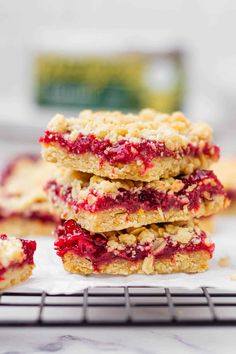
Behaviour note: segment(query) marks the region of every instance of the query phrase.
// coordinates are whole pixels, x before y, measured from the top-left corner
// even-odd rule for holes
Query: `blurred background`
[[[0,0],[0,130],[1,146],[13,139],[18,143],[11,148],[20,149],[21,142],[25,146],[26,142],[36,148],[34,143],[48,120],[57,112],[75,116],[81,108],[103,109],[117,109],[127,111],[134,111],[147,106],[166,112],[182,110],[193,120],[205,120],[213,126],[217,142],[223,146],[223,151],[227,154],[236,152],[235,134],[236,128],[235,112],[236,108],[236,43],[234,36],[236,29],[236,2],[232,0],[114,0],[92,0],[88,1],[76,0],[5,1]]]

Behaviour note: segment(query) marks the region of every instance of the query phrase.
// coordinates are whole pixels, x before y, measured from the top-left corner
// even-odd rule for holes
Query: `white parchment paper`
[[[14,291],[45,291],[50,294],[69,294],[81,291],[87,287],[102,286],[150,286],[173,287],[181,287],[191,289],[203,286],[215,287],[223,289],[236,290],[236,216],[234,217],[220,217],[216,219],[215,232],[212,237],[216,245],[215,255],[210,264],[210,268],[207,272],[198,274],[182,274],[184,273],[165,275],[141,275],[119,276],[82,276],[70,274],[64,271],[61,260],[55,253],[53,246],[54,239],[51,237],[33,237],[37,242],[37,250],[35,256],[36,267],[30,280],[14,288]],[[225,268],[219,267],[218,262],[221,257],[229,257],[229,266]],[[232,275],[235,275],[235,280],[232,280]]]

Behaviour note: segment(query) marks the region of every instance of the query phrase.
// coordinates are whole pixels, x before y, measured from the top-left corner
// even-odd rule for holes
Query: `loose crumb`
[[[220,267],[228,267],[229,265],[229,257],[223,257],[219,259],[218,264]]]

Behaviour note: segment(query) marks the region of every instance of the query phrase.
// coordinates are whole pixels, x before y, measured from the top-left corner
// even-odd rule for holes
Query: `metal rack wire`
[[[18,326],[33,327],[97,326],[141,326],[145,325],[166,326],[209,326],[236,325],[236,292],[229,292],[204,287],[193,291],[186,291],[182,289],[175,289],[152,287],[118,287],[114,288],[92,288],[87,289],[82,292],[71,295],[49,295],[44,292],[22,293],[8,292],[1,295],[0,310],[0,327],[14,327]]]

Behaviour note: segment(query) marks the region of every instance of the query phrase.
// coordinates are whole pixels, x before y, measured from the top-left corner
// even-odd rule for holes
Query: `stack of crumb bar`
[[[228,200],[222,185],[212,171],[208,170],[209,166],[219,158],[219,148],[211,143],[212,135],[210,127],[205,124],[193,124],[180,112],[170,115],[158,113],[147,108],[138,114],[123,114],[119,112],[102,112],[82,111],[78,118],[67,118],[59,114],[52,119],[40,141],[43,148],[43,157],[46,161],[58,164],[55,177],[47,182],[46,191],[49,199],[56,211],[60,213],[61,221],[55,231],[57,238],[55,245],[57,253],[62,259],[65,269],[71,273],[90,274],[98,273],[127,275],[132,273],[157,274],[181,272],[191,273],[206,271],[215,246],[208,236],[198,225],[197,219],[215,214],[227,206]]]

